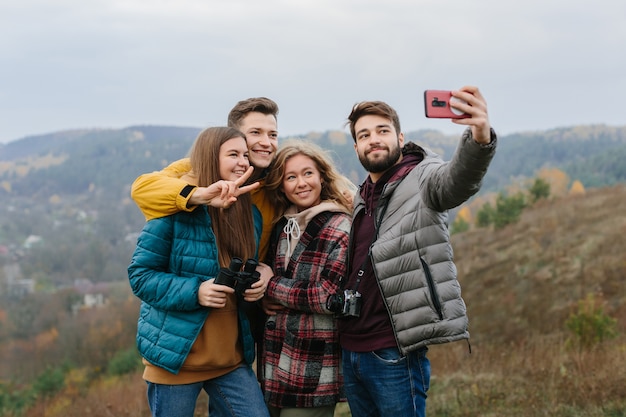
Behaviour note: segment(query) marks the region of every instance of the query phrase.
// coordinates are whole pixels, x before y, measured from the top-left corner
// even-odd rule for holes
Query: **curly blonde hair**
[[[322,201],[333,201],[345,208],[347,212],[352,212],[352,198],[357,188],[351,181],[337,170],[328,151],[313,143],[302,140],[291,139],[285,142],[279,149],[265,181],[265,188],[271,201],[276,205],[277,211],[281,216],[292,203],[281,190],[286,162],[291,158],[297,155],[303,155],[313,160],[320,173],[323,184],[320,197]]]

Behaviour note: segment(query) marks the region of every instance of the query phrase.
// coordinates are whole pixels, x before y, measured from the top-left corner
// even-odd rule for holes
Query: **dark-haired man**
[[[352,414],[359,417],[424,416],[430,379],[430,363],[426,355],[429,345],[450,342],[469,338],[466,310],[457,279],[448,229],[448,211],[464,202],[477,192],[495,151],[496,136],[489,123],[486,103],[477,87],[464,87],[452,94],[468,104],[451,104],[472,117],[452,120],[458,124],[468,126],[452,159],[448,163],[413,142],[405,143],[397,112],[386,103],[375,101],[361,102],[354,106],[348,120],[357,156],[369,175],[355,197],[348,272],[348,278],[342,288],[360,292],[361,305],[360,316],[348,314],[338,321],[346,392]]]

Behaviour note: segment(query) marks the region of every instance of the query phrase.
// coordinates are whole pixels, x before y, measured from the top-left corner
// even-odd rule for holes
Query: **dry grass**
[[[624,396],[626,384],[626,337],[614,340],[587,352],[578,353],[566,349],[564,341],[551,337],[534,339],[517,345],[474,345],[470,355],[464,345],[433,347],[430,355],[433,367],[433,375],[428,404],[429,416],[510,416],[515,415],[531,417],[548,416],[626,416],[626,400]]]
[[[77,392],[73,390],[65,390],[52,399],[41,401],[24,416],[26,417],[80,417],[84,416],[103,417],[149,417],[150,414],[145,394],[146,386],[141,377],[141,373],[121,377],[101,380],[87,388],[82,392]]]
[[[558,417],[597,416],[626,417],[626,398],[623,393],[626,386],[626,337],[621,337],[590,351],[579,353],[567,350],[563,339],[539,338],[515,345],[473,345],[471,354],[466,344],[462,343],[432,347],[429,354],[432,364],[433,374],[427,407],[429,416],[451,417],[490,416]],[[103,380],[92,386],[84,393],[66,391],[52,400],[43,401],[29,411],[26,417],[44,416],[49,417],[75,417],[87,415],[95,417],[123,416],[150,417],[145,396],[145,385],[139,373],[124,378]],[[199,398],[195,416],[207,416],[207,396],[203,393]],[[338,404],[335,417],[351,417],[347,403]]]
[[[80,393],[66,390],[53,399],[40,401],[37,406],[29,410],[25,417],[81,417],[85,416],[100,417],[151,417],[146,397],[146,383],[142,380],[141,372],[121,378],[114,378],[102,380],[88,388],[86,392]],[[202,391],[197,401],[194,417],[207,417],[209,397]],[[339,417],[346,417],[350,416],[348,405],[344,403],[338,405],[335,415]]]

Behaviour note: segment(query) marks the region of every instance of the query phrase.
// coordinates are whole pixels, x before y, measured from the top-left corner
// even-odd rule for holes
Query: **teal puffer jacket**
[[[142,300],[138,324],[136,341],[139,352],[150,363],[177,374],[190,351],[211,309],[198,304],[197,295],[201,282],[216,277],[219,271],[218,253],[214,234],[206,207],[202,206],[191,212],[181,212],[170,216],[147,221],[138,239],[137,246],[128,269],[130,285],[134,294]],[[250,364],[254,359],[254,343],[246,314],[239,308],[239,336],[242,344],[245,361]],[[254,229],[254,239],[258,246],[262,225],[261,213],[253,205]]]

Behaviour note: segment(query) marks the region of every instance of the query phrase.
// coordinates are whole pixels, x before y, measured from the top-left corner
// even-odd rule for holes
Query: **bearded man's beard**
[[[359,154],[359,159],[362,165],[367,172],[376,173],[380,173],[384,172],[396,164],[399,159],[401,155],[401,150],[398,143],[393,149],[389,149],[389,152],[386,157],[373,160],[369,160],[365,154],[363,155]]]

